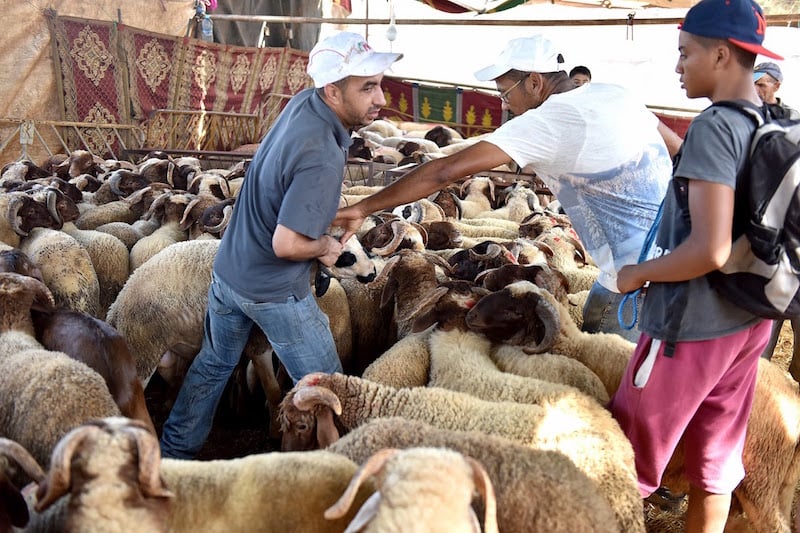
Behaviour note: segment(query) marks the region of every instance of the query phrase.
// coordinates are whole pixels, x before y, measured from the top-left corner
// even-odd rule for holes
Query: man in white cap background
[[[375,52],[360,34],[341,32],[321,40],[310,52],[307,70],[315,85],[293,96],[261,143],[248,168],[233,214],[216,253],[209,292],[202,347],[193,361],[161,434],[162,456],[189,459],[199,452],[211,429],[214,414],[226,384],[239,360],[253,325],[262,329],[294,383],[310,372],[331,373],[342,370],[327,316],[320,310],[310,289],[310,270],[314,261],[333,267],[343,248],[342,242],[326,234],[338,206],[352,130],[372,122],[386,103],[381,86],[384,71],[403,55]]]
[[[334,222],[354,232],[369,213],[422,198],[464,177],[514,162],[520,167],[530,167],[548,186],[563,207],[588,252],[602,271],[584,306],[584,330],[618,333],[635,342],[639,332],[620,327],[616,312],[622,297],[616,286],[616,271],[627,263],[636,262],[670,180],[672,164],[670,155],[678,150],[680,138],[659,121],[633,94],[620,86],[596,83],[576,87],[561,66],[563,60],[554,43],[541,35],[512,39],[494,63],[476,73],[478,80],[494,80],[503,103],[516,116],[480,141],[455,154],[425,163],[381,191],[352,206],[340,209]]]
[[[800,112],[783,103],[780,98],[776,96],[783,80],[783,75],[779,66],[773,62],[764,62],[754,66],[753,78],[757,92],[762,101],[766,104],[773,118],[800,119]]]

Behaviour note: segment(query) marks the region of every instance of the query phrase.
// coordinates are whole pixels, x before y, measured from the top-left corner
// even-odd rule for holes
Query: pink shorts
[[[715,494],[731,493],[743,478],[742,451],[754,393],[759,358],[770,336],[772,321],[764,320],[749,328],[730,335],[710,340],[676,343],[673,357],[665,357],[663,343],[659,348],[648,376],[641,370],[650,351],[652,338],[642,334],[618,390],[610,402],[610,410],[631,442],[634,450],[641,497],[650,496],[659,486],[665,469],[679,441],[683,436],[685,455],[684,472],[691,485]]]

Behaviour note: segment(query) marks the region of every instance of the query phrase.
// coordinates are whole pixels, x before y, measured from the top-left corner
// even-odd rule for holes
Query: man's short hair
[[[591,73],[590,69],[585,66],[579,65],[571,69],[569,73],[569,77],[572,78],[576,74],[582,74],[586,76],[591,80]]]

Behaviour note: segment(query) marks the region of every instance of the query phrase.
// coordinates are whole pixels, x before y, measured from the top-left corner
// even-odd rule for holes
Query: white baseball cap
[[[317,43],[310,52],[307,68],[308,75],[313,79],[315,87],[319,88],[350,76],[370,77],[383,72],[404,55],[400,53],[384,53],[374,51],[361,35],[350,32],[340,32],[324,39]]]
[[[564,60],[553,42],[541,35],[511,39],[494,63],[476,72],[475,77],[482,82],[496,79],[512,69],[527,72],[537,72],[542,73],[559,71]]]

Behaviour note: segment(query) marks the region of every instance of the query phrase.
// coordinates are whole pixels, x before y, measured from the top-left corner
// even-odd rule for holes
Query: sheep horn
[[[396,251],[408,231],[408,224],[400,221],[400,220],[391,221],[391,226],[394,236],[390,242],[386,246],[372,248],[373,253],[382,256],[386,256]]]
[[[319,404],[327,406],[338,416],[342,414],[342,408],[340,400],[331,390],[321,386],[306,386],[308,387],[299,388],[295,393],[293,397],[293,403],[300,411],[309,411]]]
[[[121,199],[129,205],[133,205],[141,201],[144,196],[149,192],[153,190],[152,186],[147,186],[137,190],[128,196]]]
[[[13,459],[34,482],[40,483],[45,479],[45,474],[38,463],[24,447],[15,441],[7,438],[0,437],[0,455]]]
[[[108,179],[109,188],[111,191],[113,193],[119,197],[125,197],[125,192],[120,189],[119,185],[122,179],[122,174],[118,171],[114,171]]]
[[[22,285],[26,291],[30,292],[34,296],[32,308],[39,310],[52,310],[55,306],[55,302],[52,294],[48,287],[42,282],[35,278],[24,275],[9,272],[0,274],[0,278],[5,279],[11,279]]]
[[[498,529],[496,513],[496,498],[492,483],[487,472],[481,463],[471,457],[465,456],[466,461],[472,470],[473,478],[473,482],[477,491],[483,497],[485,512],[483,533],[498,533]]]
[[[461,185],[459,189],[459,195],[463,197],[465,193],[465,191],[468,186],[474,179],[475,178],[469,178],[465,180],[464,180]]]
[[[524,353],[529,354],[534,354],[543,353],[549,350],[552,346],[560,333],[560,312],[551,303],[541,296],[536,306],[536,313],[545,329],[545,332],[541,342],[535,345],[528,345],[523,348]]]
[[[360,467],[351,480],[347,488],[338,501],[324,512],[324,517],[331,520],[343,517],[348,511],[354,500],[358,490],[363,482],[370,477],[379,472],[384,468],[387,461],[399,453],[399,450],[394,448],[386,448],[380,450],[374,454]]]
[[[57,207],[58,194],[54,188],[48,187],[46,194],[46,204],[48,211],[58,225],[60,229],[63,225],[63,219],[60,214]]]
[[[490,259],[497,257],[502,251],[502,247],[495,243],[492,243],[487,246],[486,253],[482,254],[476,252],[473,248],[469,249],[469,253],[470,257],[474,260],[479,261]]]
[[[582,243],[577,239],[565,232],[564,239],[568,242],[573,245],[583,265],[587,265],[587,259],[588,255]]]
[[[143,494],[148,497],[161,498],[167,498],[175,496],[165,486],[160,474],[160,447],[155,437],[141,421],[131,419],[122,431],[131,435],[135,441],[138,452],[138,460],[139,464],[138,479]]]
[[[18,194],[10,194],[11,197],[8,203],[8,220],[11,227],[17,235],[24,237],[28,236],[29,233],[21,228],[18,219],[19,210],[23,207],[26,201],[30,201],[29,197],[23,193]]]
[[[68,492],[71,486],[70,476],[72,455],[85,439],[94,433],[103,430],[93,425],[83,425],[72,430],[60,440],[53,451],[49,473],[46,479],[40,484],[36,494],[37,502],[34,507],[37,512],[43,512],[59,498]]]
[[[428,237],[428,232],[425,228],[425,227],[418,223],[412,221],[411,225],[418,230],[422,238],[423,245],[423,249],[426,245],[427,247]]]
[[[186,230],[195,222],[187,218],[190,216],[192,208],[201,203],[201,198],[196,197],[190,201],[184,210],[183,216],[181,218],[179,222],[179,228]]]

